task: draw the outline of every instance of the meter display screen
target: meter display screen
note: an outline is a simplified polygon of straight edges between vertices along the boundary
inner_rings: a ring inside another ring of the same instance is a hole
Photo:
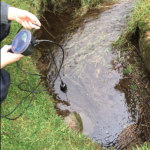
[[[19,32],[18,33],[15,37],[12,43],[12,51],[17,54],[23,53],[29,45],[31,41],[31,34],[28,30],[24,29],[25,30],[22,30]]]

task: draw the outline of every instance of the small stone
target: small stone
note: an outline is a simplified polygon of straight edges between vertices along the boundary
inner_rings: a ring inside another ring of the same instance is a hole
[[[83,132],[83,127],[82,120],[79,114],[78,115],[75,111],[71,113],[70,114],[70,115],[65,118],[65,123],[73,130],[79,132]]]

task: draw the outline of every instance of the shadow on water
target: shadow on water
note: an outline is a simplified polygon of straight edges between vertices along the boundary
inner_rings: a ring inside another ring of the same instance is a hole
[[[114,5],[110,8],[100,13],[100,11],[96,11],[88,12],[85,18],[80,20],[80,26],[77,28],[72,20],[72,18],[68,12],[65,12],[59,15],[55,15],[51,13],[46,12],[43,18],[42,23],[50,33],[47,35],[49,40],[53,40],[63,45],[65,52],[65,58],[63,67],[60,73],[64,81],[68,87],[68,91],[66,95],[60,91],[60,80],[57,79],[52,89],[49,89],[50,94],[52,94],[57,101],[56,105],[57,113],[66,116],[71,112],[75,111],[81,116],[83,123],[83,132],[93,139],[95,141],[105,146],[111,146],[115,144],[114,140],[124,127],[136,121],[136,102],[132,97],[130,90],[131,83],[129,78],[123,74],[123,64],[117,62],[118,55],[115,50],[111,46],[112,42],[116,40],[122,33],[134,2],[130,0],[122,0],[122,1]],[[55,66],[49,54],[49,51],[46,46],[41,44],[39,49],[42,53],[39,58],[37,63],[37,67],[40,71],[40,72],[46,76],[46,86],[50,85],[52,80],[54,79],[57,73]],[[51,48],[58,66],[59,66],[62,58],[62,53],[58,47],[51,46]],[[37,37],[41,39],[46,39],[41,33],[41,29],[36,34]],[[73,29],[69,28],[71,26],[75,27]],[[91,17],[88,17],[88,13]],[[93,15],[90,14],[96,13]]]

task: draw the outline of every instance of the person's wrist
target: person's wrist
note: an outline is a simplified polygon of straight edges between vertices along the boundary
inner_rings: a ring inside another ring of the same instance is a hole
[[[0,69],[4,68],[7,64],[6,62],[1,62]]]
[[[16,21],[17,14],[16,13],[18,9],[14,7],[11,7],[11,5],[8,9],[8,20],[11,20]]]

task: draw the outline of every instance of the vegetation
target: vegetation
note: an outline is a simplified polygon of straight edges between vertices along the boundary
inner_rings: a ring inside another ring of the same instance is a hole
[[[135,147],[137,148],[133,147],[133,150],[149,150],[150,146],[150,144],[148,143],[144,143],[142,147],[137,146]]]
[[[59,6],[63,3],[67,2],[76,3],[76,2],[80,4],[81,7],[83,7],[87,5],[92,6],[94,6],[98,4],[98,5],[103,1],[101,0],[69,0],[71,1],[65,0],[51,0],[51,3],[55,5],[55,6]]]
[[[126,45],[131,46],[131,39],[133,34],[135,34],[137,27],[142,31],[144,32],[149,31],[150,27],[150,0],[141,0],[136,3],[138,4],[136,4],[132,14],[132,17],[129,18],[129,21],[126,29],[123,35],[119,38],[115,44],[116,45],[118,45],[120,47],[124,47]]]
[[[79,15],[80,16],[85,15],[83,14],[87,14],[86,13],[90,7],[97,6],[101,5],[102,0],[50,0],[49,2],[48,0],[48,5],[49,3],[52,9],[48,11],[53,11],[55,14],[56,12],[59,13],[63,11],[67,8],[67,9],[69,8],[67,4],[66,6],[68,7],[65,7],[65,5],[66,1],[69,5],[70,3],[70,6],[75,6],[75,10],[73,12],[72,10],[72,15],[75,17]]]

